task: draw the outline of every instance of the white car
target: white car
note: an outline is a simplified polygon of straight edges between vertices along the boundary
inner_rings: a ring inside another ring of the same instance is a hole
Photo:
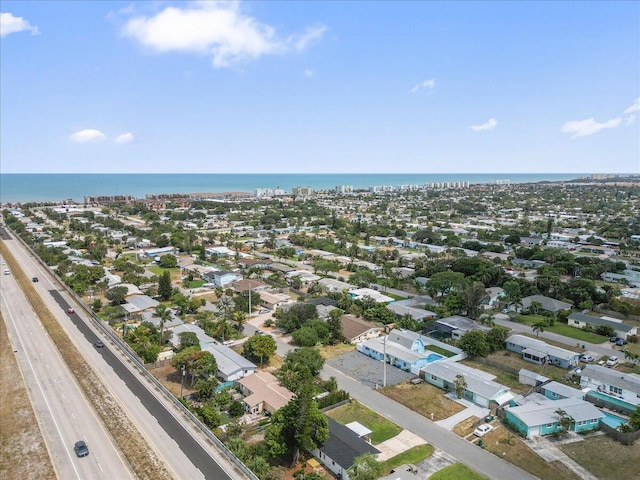
[[[595,359],[595,357],[594,356],[585,354],[580,357],[580,361],[587,363],[593,362]]]
[[[482,437],[494,429],[492,426],[488,424],[482,424],[474,430],[473,434],[478,437]]]
[[[605,364],[606,367],[615,367],[618,363],[618,358],[615,356],[610,356],[607,360]]]

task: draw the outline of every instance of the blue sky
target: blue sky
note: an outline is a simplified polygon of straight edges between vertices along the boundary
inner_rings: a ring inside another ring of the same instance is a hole
[[[35,2],[2,0],[0,38],[0,165],[2,173],[173,173],[341,173],[465,173],[514,172],[585,173],[589,172],[640,173],[640,2],[274,2]]]

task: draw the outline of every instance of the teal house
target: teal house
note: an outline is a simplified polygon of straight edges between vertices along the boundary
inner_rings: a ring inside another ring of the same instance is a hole
[[[515,427],[518,432],[525,437],[543,436],[555,433],[559,430],[562,417],[559,412],[564,411],[572,420],[569,430],[579,432],[598,429],[601,421],[605,416],[600,410],[590,403],[576,398],[567,398],[559,400],[552,400],[541,396],[535,400],[519,406],[505,408],[505,420]]]

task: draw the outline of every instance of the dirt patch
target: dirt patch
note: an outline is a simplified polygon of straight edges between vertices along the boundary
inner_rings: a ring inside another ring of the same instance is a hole
[[[445,392],[438,388],[425,382],[417,385],[406,382],[380,390],[383,394],[429,419],[436,421],[445,419],[465,409],[465,407],[445,397]]]
[[[580,478],[559,461],[547,462],[524,443],[519,437],[514,434],[509,432],[505,427],[494,422],[495,429],[482,438],[486,450],[536,476],[542,479],[573,480],[580,480]],[[474,441],[477,445],[478,440]]]
[[[601,480],[616,480],[628,478],[640,478],[640,443],[636,441],[635,445],[623,445],[607,436],[600,435],[587,438],[580,442],[558,445],[561,450],[579,464]]]
[[[478,421],[480,417],[472,416],[454,426],[452,432],[462,437],[465,437],[473,432],[475,428],[474,423]]]
[[[78,350],[34,288],[30,280],[26,276],[13,256],[1,241],[0,248],[2,254],[27,298],[70,370],[76,378],[84,393],[93,406],[136,475],[141,480],[169,479],[171,478],[162,461],[149,446],[140,433],[102,383],[97,375]]]
[[[182,386],[182,395],[185,396],[190,395],[196,391],[190,388],[190,380],[186,380],[182,385],[182,373],[169,364],[164,366],[149,370],[151,374],[159,380],[175,397],[180,398],[181,388]]]
[[[329,345],[321,346],[319,350],[323,358],[326,360],[355,350],[355,345],[353,344],[338,343],[338,344],[331,346]]]
[[[55,478],[55,472],[35,416],[28,393],[10,344],[4,320],[0,312],[0,416],[1,420],[0,437],[0,456],[3,460],[0,464],[0,477],[6,480],[33,480],[43,478]]]

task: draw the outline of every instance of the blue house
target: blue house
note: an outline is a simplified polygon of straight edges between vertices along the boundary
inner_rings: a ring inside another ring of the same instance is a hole
[[[534,436],[541,436],[555,433],[561,429],[560,423],[562,418],[559,412],[564,411],[572,420],[569,430],[576,432],[580,432],[598,429],[601,421],[605,416],[598,408],[586,401],[574,398],[567,398],[554,401],[542,396],[542,400],[535,401],[513,407],[506,407],[505,412],[505,420],[512,424],[519,433],[528,438]]]
[[[237,273],[226,271],[219,270],[215,271],[211,271],[203,273],[203,278],[208,282],[213,283],[217,287],[224,287],[233,283],[239,279]]]
[[[506,339],[506,348],[507,350],[522,354],[522,358],[527,361],[540,365],[548,364],[558,366],[562,368],[569,368],[577,366],[579,362],[579,353],[567,350],[562,348],[547,344],[546,342],[522,335],[515,334]]]

